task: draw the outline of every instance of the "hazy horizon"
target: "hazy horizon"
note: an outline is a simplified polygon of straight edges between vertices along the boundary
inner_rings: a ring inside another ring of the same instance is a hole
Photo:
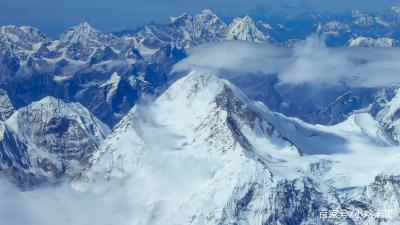
[[[83,2],[76,0],[61,3],[56,1],[46,0],[33,1],[25,0],[6,0],[0,4],[0,25],[15,25],[19,26],[26,25],[37,27],[43,32],[50,36],[57,36],[66,29],[81,22],[86,21],[98,29],[105,31],[112,31],[129,29],[133,29],[152,22],[161,23],[165,21],[171,16],[176,16],[186,12],[193,14],[197,13],[206,8],[211,10],[225,20],[229,20],[238,16],[250,15],[257,18],[265,18],[280,15],[280,17],[286,17],[310,11],[325,13],[338,13],[355,9],[360,9],[368,11],[381,11],[388,8],[393,5],[400,4],[400,1],[390,0],[370,0],[366,1],[358,0],[349,2],[342,0],[337,1],[329,0],[264,0],[236,1],[221,0],[217,1],[207,0],[199,1],[197,0],[188,2],[180,0],[167,1],[157,0],[151,0],[144,2],[138,1],[118,0],[113,2],[88,0]]]

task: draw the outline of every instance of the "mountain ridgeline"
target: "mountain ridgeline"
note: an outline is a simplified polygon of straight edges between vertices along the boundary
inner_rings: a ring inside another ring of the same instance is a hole
[[[267,43],[289,47],[313,33],[329,33],[327,44],[334,46],[370,46],[388,47],[397,46],[399,36],[397,32],[400,22],[400,14],[395,6],[388,11],[381,14],[368,14],[355,10],[350,15],[322,16],[307,20],[302,26],[296,25],[289,21],[285,24],[254,20],[248,16],[234,19],[230,24],[224,22],[210,10],[204,10],[193,16],[185,13],[177,17],[171,17],[167,23],[147,25],[133,32],[106,33],[95,29],[85,22],[70,28],[57,39],[53,40],[33,27],[2,26],[0,30],[0,87],[6,91],[15,108],[19,108],[50,95],[67,102],[79,102],[105,123],[112,127],[135,105],[142,95],[150,95],[157,96],[171,79],[169,75],[172,65],[186,57],[188,49],[199,44],[227,40],[240,40],[252,42]],[[295,99],[279,90],[273,90],[275,83],[271,80],[256,80],[235,83],[251,97],[255,97],[273,109],[289,115],[298,117],[313,123],[332,124],[345,119],[326,115],[332,101],[349,90],[342,90],[321,103],[308,109],[301,109]],[[247,93],[247,87],[252,88],[260,82],[265,83],[262,89],[271,89],[271,93]],[[354,105],[360,108],[368,105],[371,98],[361,100]],[[317,109],[321,111],[321,115],[311,115]],[[289,109],[280,107],[281,104],[290,104]],[[340,114],[347,115],[349,110],[344,109]],[[309,30],[308,34],[303,34],[305,30]]]
[[[398,47],[400,38],[400,7],[393,7],[385,12],[372,14],[354,10],[350,14],[310,16],[302,26],[289,20],[281,23],[255,20],[248,16],[234,19],[227,24],[210,10],[204,10],[196,15],[183,14],[169,19],[165,24],[150,24],[136,30],[113,33],[101,32],[85,22],[66,30],[58,39],[51,39],[34,27],[4,26],[0,28],[0,173],[23,191],[66,183],[81,193],[93,191],[97,192],[121,184],[134,194],[134,208],[141,212],[130,225],[154,224],[201,225],[266,225],[309,225],[397,224],[400,219],[400,178],[398,162],[400,158],[400,86],[394,85],[379,88],[355,87],[343,84],[328,88],[317,96],[310,84],[288,85],[280,83],[276,75],[229,76],[225,78],[214,71],[197,69],[172,73],[173,66],[187,57],[192,48],[206,43],[236,40],[274,45],[284,48],[292,48],[312,33],[325,34],[327,46],[366,47]],[[390,208],[393,215],[376,217],[369,214]],[[336,217],[324,217],[327,212],[336,212]],[[338,211],[348,213],[337,219]]]

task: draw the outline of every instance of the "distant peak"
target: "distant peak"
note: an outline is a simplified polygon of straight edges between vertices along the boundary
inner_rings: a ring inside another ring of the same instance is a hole
[[[358,17],[359,16],[363,16],[364,14],[361,10],[357,9],[353,10],[352,11],[352,15]]]
[[[39,33],[41,34],[40,30],[38,28],[30,26],[24,26],[18,27],[14,25],[5,25],[0,27],[2,32],[4,32],[8,30],[18,30],[22,31],[26,33]]]
[[[243,17],[243,20],[252,21],[254,20],[248,15],[247,15]]]
[[[60,43],[64,44],[65,43],[80,43],[84,45],[90,44],[91,40],[97,40],[103,38],[104,34],[100,31],[92,27],[89,23],[85,22],[83,22],[79,24],[70,28],[69,30],[62,34],[60,39]]]
[[[200,13],[200,15],[209,15],[216,16],[216,14],[212,11],[209,9],[203,9]]]
[[[92,27],[89,23],[85,21],[86,22],[83,22],[71,28],[74,30],[78,30],[93,31],[98,31],[98,30]]]
[[[45,34],[42,33],[38,28],[30,26],[24,26],[18,27],[13,25],[10,25],[6,26],[1,26],[0,29],[0,35],[4,36],[7,40],[12,42],[13,43],[18,43],[26,46],[27,44],[38,43],[48,39]]]
[[[77,25],[71,27],[63,34],[64,36],[67,35],[67,36],[76,35],[86,34],[93,33],[100,33],[100,31],[94,28],[87,22],[82,22]]]

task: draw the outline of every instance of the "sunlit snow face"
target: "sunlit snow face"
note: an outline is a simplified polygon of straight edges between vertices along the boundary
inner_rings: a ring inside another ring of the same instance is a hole
[[[380,87],[400,82],[400,64],[398,63],[400,59],[400,50],[396,48],[327,48],[324,42],[324,38],[316,35],[312,35],[303,42],[297,43],[294,48],[290,49],[267,45],[236,41],[232,41],[202,45],[195,48],[189,52],[189,57],[177,64],[174,68],[173,72],[194,69],[203,69],[216,71],[227,70],[237,74],[260,73],[268,75],[273,74],[278,74],[281,83],[294,84],[308,83],[333,85],[344,82],[352,86],[361,87]]]

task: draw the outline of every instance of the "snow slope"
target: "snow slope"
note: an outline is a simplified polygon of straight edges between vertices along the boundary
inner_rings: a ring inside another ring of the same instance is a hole
[[[94,154],[84,172],[74,181],[73,186],[80,190],[105,188],[102,184],[121,182],[138,198],[131,199],[133,204],[144,211],[140,215],[136,215],[131,224],[318,224],[357,224],[370,220],[370,224],[377,224],[376,220],[369,218],[350,217],[343,222],[325,221],[319,217],[319,210],[350,208],[357,210],[362,209],[362,203],[373,209],[379,210],[382,205],[379,195],[391,195],[392,208],[399,211],[399,197],[384,188],[373,188],[379,183],[386,182],[386,186],[397,186],[394,179],[386,177],[396,175],[396,164],[400,156],[399,147],[393,145],[379,130],[379,125],[368,113],[355,114],[342,123],[334,126],[309,125],[297,119],[288,118],[280,114],[272,112],[262,104],[249,99],[239,90],[227,81],[205,71],[195,71],[177,81],[153,103],[135,106],[115,128],[112,133],[103,143],[99,151]]]

